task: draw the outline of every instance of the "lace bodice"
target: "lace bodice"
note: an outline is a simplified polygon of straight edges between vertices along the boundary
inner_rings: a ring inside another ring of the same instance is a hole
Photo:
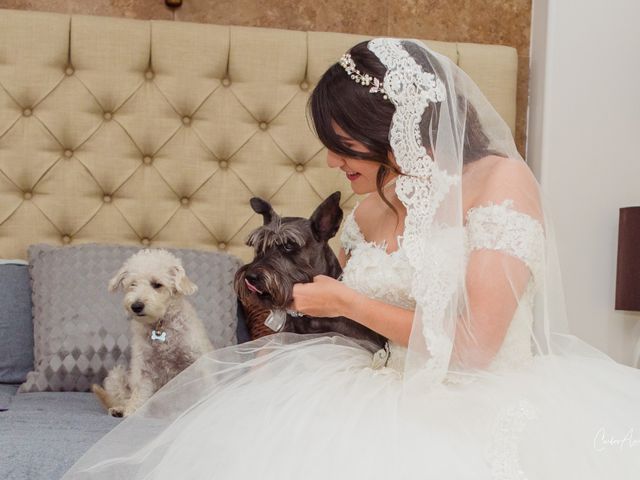
[[[526,366],[531,360],[530,328],[532,321],[532,305],[535,281],[542,269],[544,240],[542,225],[531,217],[515,210],[511,201],[507,200],[503,203],[471,208],[467,213],[465,226],[466,256],[474,249],[488,249],[504,251],[522,260],[529,268],[533,274],[511,322],[502,345],[489,369],[494,371]],[[402,245],[403,236],[398,236],[398,250],[387,253],[387,245],[366,241],[354,217],[356,206],[345,219],[340,240],[343,248],[350,256],[342,276],[342,281],[356,290],[370,297],[398,306],[411,309],[415,308],[415,301],[411,296],[412,269]],[[386,366],[402,371],[407,348],[390,343],[391,355]]]

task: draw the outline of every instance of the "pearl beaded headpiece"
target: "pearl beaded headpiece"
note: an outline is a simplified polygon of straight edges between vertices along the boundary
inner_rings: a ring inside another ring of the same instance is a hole
[[[356,83],[358,83],[364,86],[368,86],[372,85],[368,92],[373,93],[382,93],[385,100],[388,99],[384,87],[383,83],[376,78],[366,74],[363,75],[356,67],[354,60],[352,58],[350,53],[345,53],[340,59],[339,63]]]

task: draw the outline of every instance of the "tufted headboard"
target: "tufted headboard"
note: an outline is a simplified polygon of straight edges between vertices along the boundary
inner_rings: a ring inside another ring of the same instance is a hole
[[[320,200],[340,189],[345,210],[349,210],[356,200],[344,176],[325,165],[325,151],[310,129],[304,109],[311,89],[328,66],[353,44],[370,37],[356,35],[157,21],[149,21],[4,10],[0,10],[0,258],[25,258],[29,243],[71,244],[97,242],[223,249],[248,261],[252,251],[243,244],[248,233],[262,222],[247,203],[253,195],[269,199],[277,211],[287,215],[309,215]],[[453,59],[474,79],[513,130],[515,121],[517,51],[510,47],[428,41],[429,46]]]

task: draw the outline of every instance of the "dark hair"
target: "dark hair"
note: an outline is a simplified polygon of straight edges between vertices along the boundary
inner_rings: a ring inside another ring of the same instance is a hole
[[[397,214],[396,210],[386,198],[382,190],[383,183],[388,171],[403,175],[389,160],[388,155],[392,150],[389,140],[389,134],[395,106],[380,93],[369,93],[369,89],[351,79],[339,63],[334,63],[323,75],[311,94],[308,106],[310,110],[314,128],[320,140],[330,151],[354,158],[374,161],[380,164],[376,180],[376,188],[383,201]],[[476,111],[470,103],[464,101],[463,97],[457,95],[457,108],[466,108],[466,122],[464,135],[463,162],[470,163],[491,153],[488,148],[488,139],[482,130]],[[387,70],[374,53],[367,48],[368,41],[364,41],[351,48],[349,52],[359,71],[382,81]],[[369,152],[360,152],[350,149],[346,142],[335,131],[332,125],[333,120],[351,137],[365,146]],[[421,129],[431,128],[432,124],[437,126],[440,104],[431,104],[424,113]],[[436,145],[435,129],[428,135],[422,135],[433,144],[425,146],[430,150]],[[432,59],[429,63],[435,63]]]

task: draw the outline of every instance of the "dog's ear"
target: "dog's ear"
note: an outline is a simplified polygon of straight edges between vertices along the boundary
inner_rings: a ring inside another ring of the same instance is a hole
[[[195,284],[188,278],[184,269],[181,265],[171,266],[170,274],[172,282],[172,289],[177,293],[185,295],[191,295],[197,292],[198,288],[196,284]]]
[[[341,196],[340,190],[332,194],[319,205],[313,213],[310,218],[312,232],[317,239],[321,241],[326,241],[334,237],[338,230],[342,221],[343,216],[343,212],[339,204]]]
[[[263,225],[269,224],[278,216],[273,209],[270,203],[258,197],[252,197],[250,200],[250,204],[253,210],[257,213],[263,215]]]
[[[108,287],[108,292],[113,292],[122,286],[125,279],[129,273],[125,267],[122,267],[109,282]]]

